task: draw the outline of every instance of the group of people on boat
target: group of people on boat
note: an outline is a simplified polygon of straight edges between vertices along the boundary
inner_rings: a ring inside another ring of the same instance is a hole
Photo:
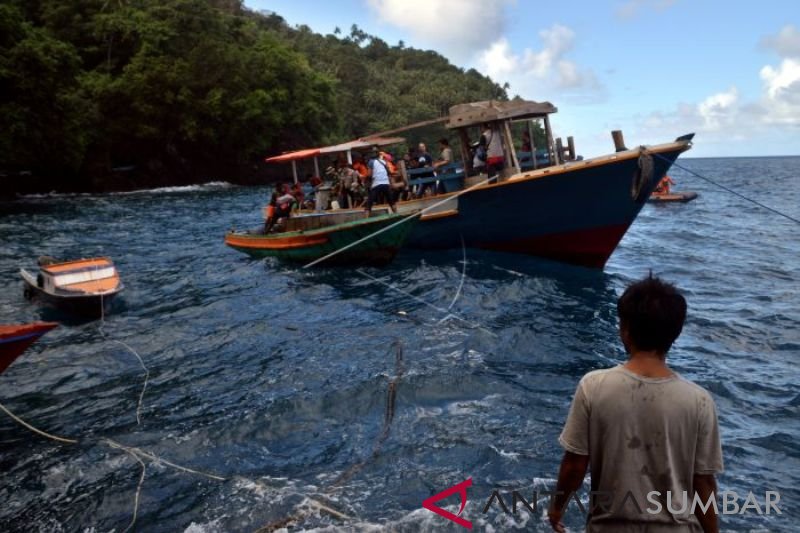
[[[400,158],[375,146],[365,154],[353,152],[352,163],[348,163],[342,154],[331,160],[322,177],[309,174],[303,183],[277,185],[270,199],[265,230],[272,231],[279,219],[287,217],[296,209],[309,209],[326,210],[330,208],[352,209],[364,208],[368,215],[373,204],[387,204],[394,210],[396,202],[429,196],[444,192],[442,184],[436,180],[428,180],[424,178],[435,178],[448,170],[455,162],[454,152],[447,137],[438,140],[438,156],[435,160],[424,142],[412,145]],[[490,175],[502,170],[505,164],[502,135],[499,129],[490,123],[485,123],[481,128],[480,138],[468,147],[470,158],[468,169],[470,174],[486,173]],[[399,168],[398,159],[417,178],[422,178],[423,183],[412,184]],[[532,145],[529,133],[524,130],[520,150],[531,152]]]

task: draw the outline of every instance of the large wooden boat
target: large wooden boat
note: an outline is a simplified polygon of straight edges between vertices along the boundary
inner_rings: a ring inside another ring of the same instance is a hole
[[[321,213],[289,218],[282,232],[264,234],[263,230],[249,232],[229,232],[225,237],[225,242],[228,246],[256,258],[273,257],[291,262],[308,263],[324,258],[322,266],[348,264],[387,264],[391,262],[415,224],[417,218],[391,214],[374,215],[367,219],[362,211],[343,211],[334,213]]]
[[[57,323],[49,322],[35,322],[26,324],[0,325],[0,375],[8,368],[8,366],[12,363],[32,344],[43,335],[59,325]]]
[[[111,259],[106,257],[101,257],[62,262],[58,262],[50,258],[40,258],[39,263],[40,268],[37,276],[22,268],[20,272],[25,284],[25,295],[30,299],[37,299],[48,305],[58,308],[66,312],[88,317],[99,317],[108,307],[111,301],[123,288],[118,272]]]
[[[417,179],[401,165],[404,178],[410,184],[438,181],[437,189],[445,193],[398,203],[399,213],[421,213],[420,220],[407,239],[406,246],[424,249],[460,248],[463,243],[470,247],[538,256],[591,267],[603,267],[661,179],[681,153],[691,148],[692,133],[668,143],[625,149],[621,134],[614,136],[616,152],[586,159],[579,158],[569,137],[569,149],[563,148],[560,139],[554,140],[549,117],[558,110],[551,104],[517,100],[508,102],[488,101],[452,106],[447,117],[424,123],[441,122],[460,140],[461,162],[436,176]],[[501,167],[488,174],[473,169],[473,158],[469,150],[471,143],[486,125],[501,136],[503,155]],[[338,150],[346,153],[348,163],[360,144],[369,146],[370,139],[380,139],[385,146],[385,137],[368,137],[347,145],[310,149],[280,155],[267,161],[293,161],[320,157]],[[511,124],[523,122],[531,133],[535,124],[545,132],[544,146],[532,146],[528,153],[516,152]],[[403,129],[380,134],[394,134]]]

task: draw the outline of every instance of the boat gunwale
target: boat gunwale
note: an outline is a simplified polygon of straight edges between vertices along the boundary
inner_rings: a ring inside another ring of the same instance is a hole
[[[106,256],[100,256],[102,257],[84,258],[45,265],[40,265],[40,270],[41,270],[51,275],[56,275],[72,271],[68,270],[61,272],[61,268],[70,265],[75,265],[77,268],[90,270],[100,266],[104,268],[110,266],[116,270],[116,267],[110,257]],[[98,265],[93,264],[83,266],[79,266],[80,263],[88,263],[90,262],[98,262]],[[108,264],[102,265],[103,262]]]
[[[644,152],[658,154],[678,150],[679,154],[691,149],[692,145],[691,141],[681,140],[651,146],[645,145],[636,148],[614,153],[606,154],[579,161],[571,161],[530,171],[520,172],[495,183],[486,183],[447,193],[397,202],[397,206],[405,206],[426,201],[443,201],[449,198],[456,198],[464,194],[468,190],[472,192],[513,185],[545,178],[578,170],[597,167],[637,158]],[[322,216],[343,212],[356,212],[358,208],[328,210],[321,213],[314,211],[304,212],[300,210],[299,217]],[[374,208],[386,208],[386,204],[377,204]],[[422,220],[429,220],[432,218],[424,216]],[[415,216],[415,212],[405,216]]]
[[[282,240],[300,237],[309,237],[324,236],[345,229],[351,229],[358,226],[365,225],[369,225],[393,219],[403,219],[417,216],[417,213],[407,214],[383,214],[368,218],[343,222],[335,225],[309,230],[294,230],[290,232],[277,233],[269,235],[229,231],[225,237],[232,236],[254,240],[263,240],[276,242]],[[339,210],[335,211],[327,211],[320,214],[320,216],[330,216],[337,213],[358,212],[355,210]],[[315,216],[316,212],[313,214],[301,214],[293,218],[302,218]]]

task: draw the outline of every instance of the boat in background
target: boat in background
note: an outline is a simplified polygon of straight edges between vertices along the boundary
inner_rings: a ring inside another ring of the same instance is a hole
[[[664,194],[653,193],[648,200],[649,203],[671,203],[675,202],[684,203],[697,199],[698,195],[696,192],[688,191],[683,192],[672,192]]]
[[[26,349],[43,335],[54,328],[58,326],[58,323],[50,322],[33,322],[35,323],[8,325],[0,325],[0,374],[2,374]]]
[[[30,299],[39,299],[44,303],[69,313],[73,313],[86,317],[97,317],[102,315],[114,297],[124,289],[116,268],[110,258],[102,257],[60,262],[48,257],[40,257],[39,262],[39,271],[36,276],[24,269],[19,270],[25,284],[25,296]]]
[[[372,138],[386,144],[388,135],[441,122],[457,141],[461,161],[446,166],[433,176],[418,177],[399,160],[400,174],[407,185],[418,188],[435,181],[436,195],[397,202],[399,214],[420,214],[420,221],[407,238],[407,246],[422,249],[459,249],[463,246],[536,256],[602,269],[657,185],[681,153],[690,149],[693,134],[688,134],[666,143],[629,149],[625,147],[621,132],[612,132],[616,152],[586,159],[577,156],[572,137],[567,138],[567,146],[553,136],[549,118],[558,109],[548,102],[491,100],[451,106],[448,116],[362,138],[356,143],[290,152],[267,160],[271,162],[292,162],[343,153],[348,163],[353,161],[353,151],[364,150]],[[503,157],[492,157],[483,164],[470,149],[486,130],[492,130],[491,138],[501,145]],[[528,132],[527,152],[517,152],[511,125]],[[538,142],[534,131],[541,132]],[[301,212],[300,217],[314,215]]]
[[[334,253],[340,252],[324,261],[323,265],[361,264],[384,265],[392,261],[417,221],[407,220],[406,216],[394,214],[374,215],[366,219],[363,211],[339,211],[287,218],[282,232],[265,234],[263,230],[251,232],[229,232],[225,237],[225,243],[232,248],[256,258],[273,257],[292,262],[309,263]]]

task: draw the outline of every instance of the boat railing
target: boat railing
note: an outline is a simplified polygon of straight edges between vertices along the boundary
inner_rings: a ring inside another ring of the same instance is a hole
[[[409,184],[412,189],[416,187],[420,189],[427,185],[438,183],[444,193],[454,192],[463,188],[464,180],[465,175],[463,165],[459,163],[450,163],[435,170],[431,167],[427,167],[408,170]]]
[[[538,149],[536,152],[536,163],[534,164],[532,152],[517,152],[517,157],[520,164],[521,171],[527,171],[548,166],[550,166],[549,155],[546,149]]]

